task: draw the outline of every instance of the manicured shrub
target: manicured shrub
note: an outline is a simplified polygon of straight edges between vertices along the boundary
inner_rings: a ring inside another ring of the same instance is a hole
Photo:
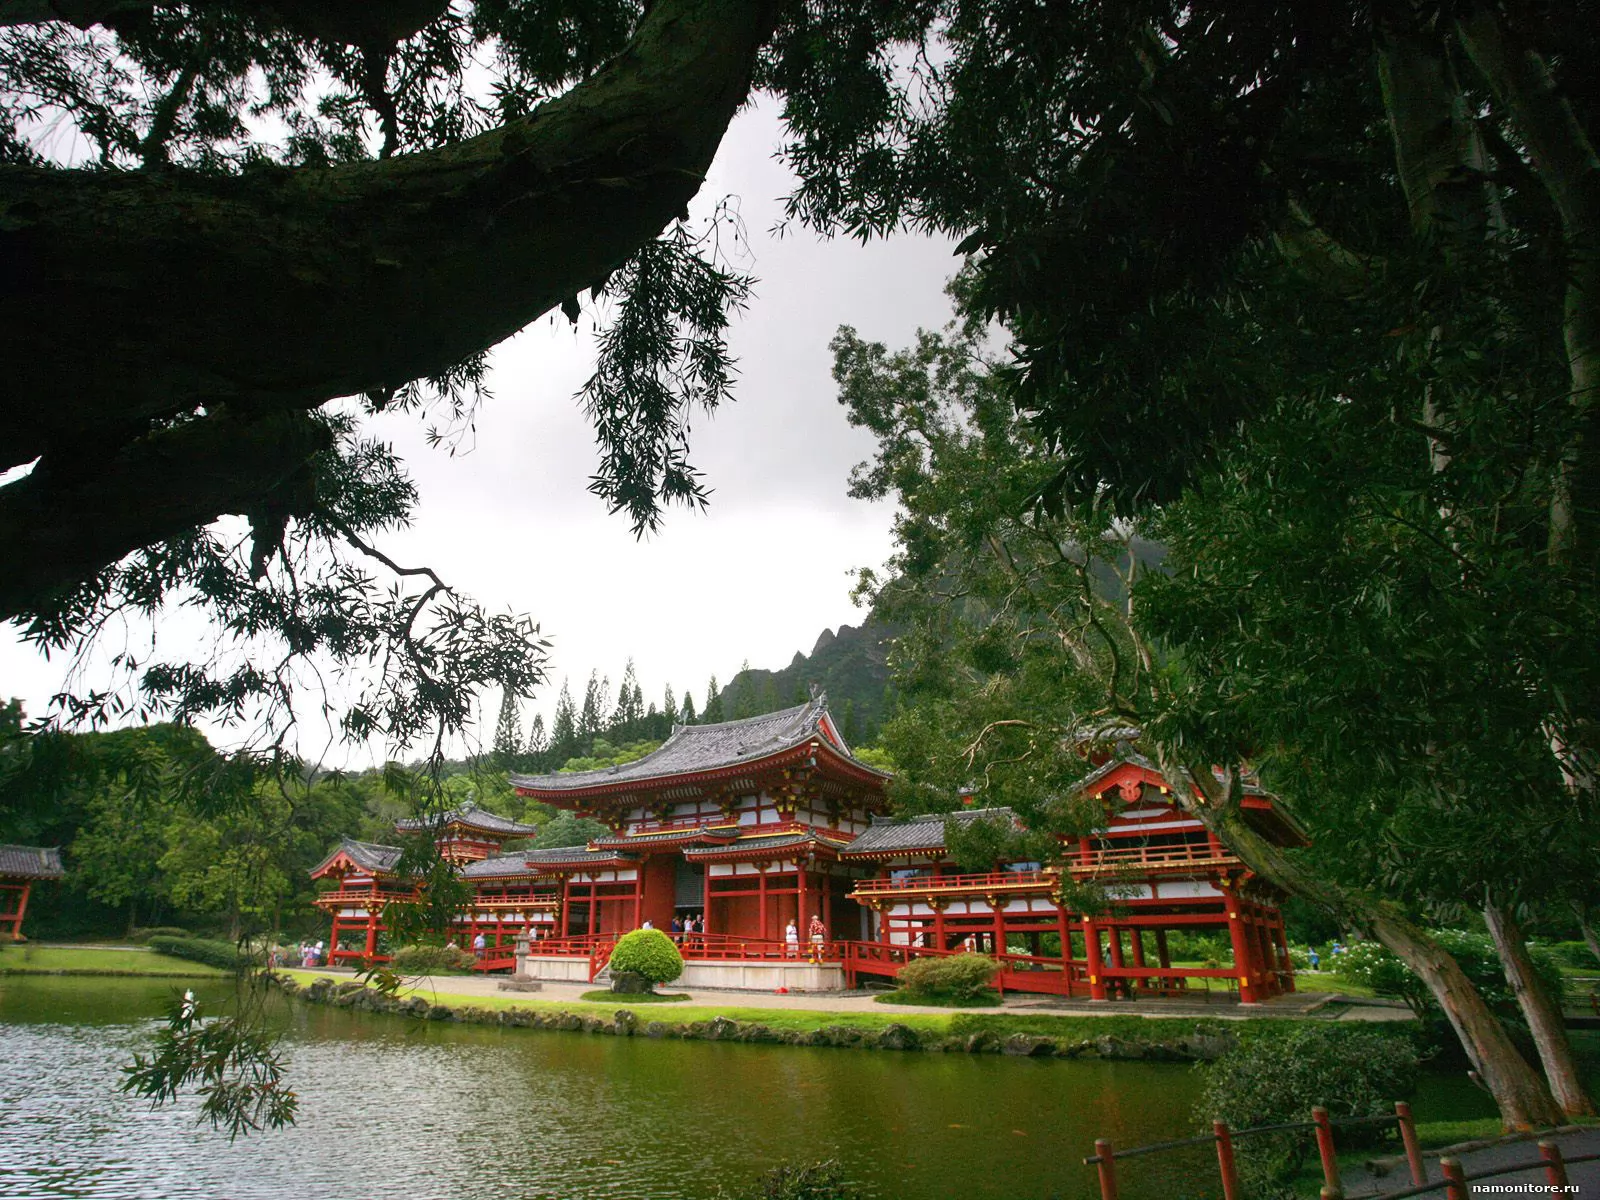
[[[1392,1112],[1392,1103],[1415,1090],[1419,1056],[1411,1040],[1346,1026],[1305,1025],[1280,1036],[1253,1038],[1226,1053],[1206,1070],[1206,1082],[1195,1114],[1208,1131],[1212,1119],[1222,1119],[1234,1130],[1310,1120],[1312,1107],[1325,1107],[1333,1118],[1375,1116]],[[1246,1194],[1264,1199],[1291,1196],[1287,1184],[1314,1150],[1310,1131],[1253,1136],[1235,1143]],[[1338,1130],[1338,1146],[1353,1150],[1389,1137],[1387,1126],[1361,1126]]]
[[[958,955],[918,958],[907,964],[896,976],[896,981],[902,989],[919,995],[964,999],[978,996],[987,990],[1001,966],[994,958],[979,954],[963,953]]]
[[[256,959],[252,956],[244,954],[232,943],[197,938],[154,935],[149,938],[148,945],[152,951],[229,970],[256,964]]]
[[[683,972],[683,960],[677,948],[663,931],[651,929],[641,929],[629,933],[620,938],[613,950],[610,962],[610,969],[614,975],[629,972],[643,976],[653,985],[668,983],[678,978]]]
[[[392,955],[390,967],[401,974],[427,974],[445,971],[470,969],[475,960],[473,955],[457,947],[447,946],[411,944],[400,948]]]
[[[137,944],[147,944],[151,938],[158,937],[189,938],[193,936],[189,930],[180,927],[166,926],[139,928],[132,935],[130,940]]]

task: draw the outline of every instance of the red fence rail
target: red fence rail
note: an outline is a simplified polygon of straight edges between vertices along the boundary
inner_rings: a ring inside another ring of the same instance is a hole
[[[865,894],[894,891],[920,891],[932,889],[956,889],[980,891],[987,888],[1048,885],[1054,883],[1059,873],[1053,870],[1005,871],[972,874],[938,875],[930,873],[920,873],[893,878],[878,878],[858,880],[853,889],[856,894]]]

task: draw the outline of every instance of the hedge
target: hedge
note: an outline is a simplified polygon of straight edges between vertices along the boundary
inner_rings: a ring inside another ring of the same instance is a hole
[[[233,970],[255,964],[256,957],[241,953],[233,943],[196,938],[156,935],[149,938],[148,945],[152,951],[229,970]]]
[[[988,989],[1001,965],[992,957],[971,953],[964,953],[950,956],[916,958],[899,971],[895,979],[900,988],[919,995],[963,999],[979,996]]]
[[[402,947],[393,954],[390,965],[396,971],[403,974],[426,974],[443,970],[466,970],[471,968],[475,961],[473,955],[457,947],[447,946],[411,944]]]

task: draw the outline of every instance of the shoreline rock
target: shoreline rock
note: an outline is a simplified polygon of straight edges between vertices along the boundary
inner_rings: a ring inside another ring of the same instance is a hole
[[[1211,1061],[1237,1044],[1236,1036],[1196,1028],[1191,1034],[1173,1039],[1132,1039],[1110,1034],[1070,1041],[1024,1032],[1002,1035],[988,1029],[964,1036],[930,1036],[898,1021],[876,1031],[837,1023],[812,1030],[776,1030],[760,1022],[737,1021],[720,1015],[707,1021],[678,1022],[642,1017],[632,1009],[618,1008],[610,1019],[574,1013],[517,1008],[489,1009],[457,1004],[433,1004],[419,995],[403,999],[352,980],[338,982],[324,976],[303,987],[289,977],[269,973],[267,979],[287,995],[308,1003],[423,1020],[628,1037],[908,1052],[990,1054],[1039,1059],[1089,1059],[1176,1062]]]

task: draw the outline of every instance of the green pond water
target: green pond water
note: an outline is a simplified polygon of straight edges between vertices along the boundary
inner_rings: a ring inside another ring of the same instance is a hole
[[[149,1036],[174,989],[169,981],[0,977],[0,1197],[62,1197],[473,1200],[712,1200],[721,1185],[740,1193],[773,1165],[834,1157],[873,1200],[1087,1200],[1098,1195],[1092,1171],[1080,1162],[1098,1136],[1127,1147],[1189,1132],[1201,1074],[1185,1066],[727,1045],[454,1026],[279,1002],[292,1085],[302,1098],[299,1125],[234,1141],[196,1125],[193,1100],[156,1110],[117,1091],[118,1070]],[[1123,1197],[1216,1196],[1207,1154],[1193,1154],[1126,1164]],[[1484,1104],[1469,1092],[1437,1080],[1414,1103],[1426,1117],[1478,1115]]]

